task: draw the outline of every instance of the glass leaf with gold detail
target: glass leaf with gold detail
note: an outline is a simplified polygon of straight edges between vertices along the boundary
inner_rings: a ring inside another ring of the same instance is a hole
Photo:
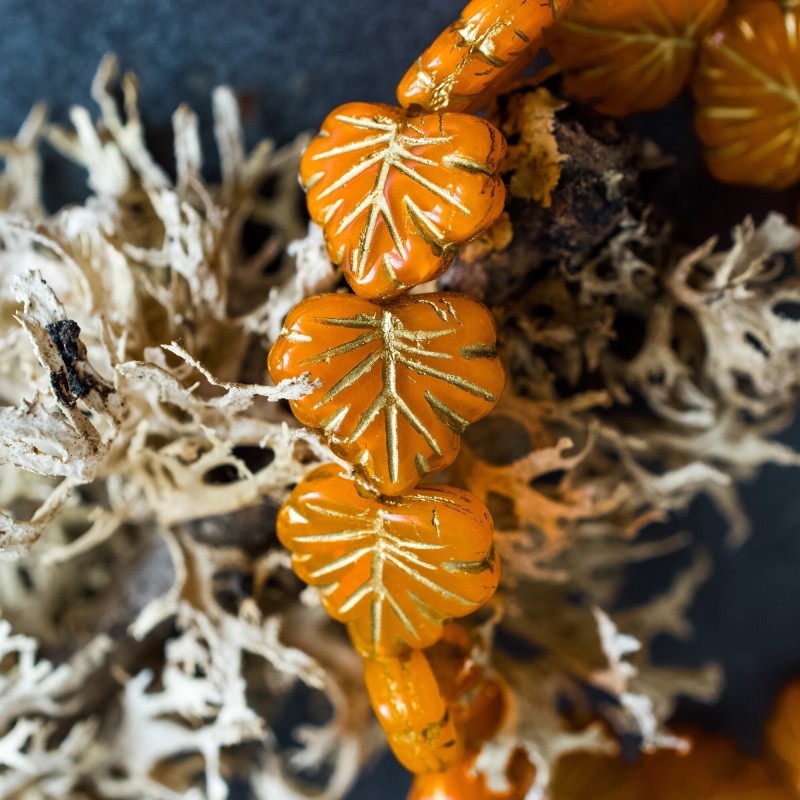
[[[418,107],[428,110],[470,111],[480,107],[494,90],[502,89],[531,61],[541,47],[541,34],[568,5],[571,0],[473,0],[463,10],[458,20],[442,32],[408,71],[399,85],[397,94],[400,104],[405,107]]]
[[[504,387],[504,371],[495,351],[495,329],[491,314],[483,305],[466,296],[448,293],[410,295],[387,305],[378,305],[349,294],[318,295],[302,302],[290,313],[269,357],[269,372],[276,382],[308,373],[318,384],[318,389],[290,404],[300,423],[320,431],[336,454],[354,465],[358,473],[384,495],[399,495],[411,489],[426,474],[451,464],[457,454],[463,429],[492,410]]]
[[[496,171],[507,150],[502,134],[485,120],[465,114],[414,114],[386,105],[351,103],[332,111],[302,157],[300,173],[312,219],[323,227],[329,256],[341,268],[355,293],[369,299],[389,299],[409,288],[434,279],[446,269],[458,248],[477,236],[494,222],[504,207],[505,188]]]
[[[478,499],[462,490],[446,487],[424,487],[398,498],[383,498],[364,491],[340,466],[333,464],[318,468],[296,487],[279,513],[277,530],[281,543],[291,551],[294,571],[303,581],[320,588],[321,604],[332,617],[346,623],[356,648],[365,656],[376,657],[428,646],[440,637],[445,620],[466,615],[481,607],[493,594],[499,582],[499,561],[492,545],[493,525],[488,511]]]
[[[413,774],[437,773],[447,770],[461,761],[464,753],[463,743],[457,722],[442,695],[440,688],[424,654],[418,650],[410,650],[396,657],[381,659],[365,658],[364,677],[371,703],[379,722],[396,757]]]
[[[714,176],[726,182],[775,188],[784,188],[800,180],[800,4],[773,0],[749,0],[734,3],[722,22],[703,42],[699,65],[693,85],[696,101],[695,129],[705,146],[705,156],[709,169]]]
[[[568,92],[589,103],[603,113],[618,116],[660,108],[674,99],[687,84],[695,64],[699,42],[718,20],[725,9],[728,0],[614,0],[574,0],[572,6],[544,37],[547,48],[564,71],[564,85]]]

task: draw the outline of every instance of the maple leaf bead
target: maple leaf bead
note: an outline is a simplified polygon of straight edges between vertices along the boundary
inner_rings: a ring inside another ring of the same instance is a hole
[[[352,102],[335,110],[325,119],[320,134],[314,138],[302,157],[300,173],[311,218],[322,226],[330,259],[341,268],[353,291],[364,298],[386,300],[409,288],[433,280],[445,271],[457,249],[487,229],[503,211],[506,190],[496,171],[507,150],[503,135],[486,120],[463,114],[413,114],[391,106]]]
[[[445,620],[466,615],[480,608],[494,594],[500,577],[499,560],[492,546],[493,525],[488,511],[478,499],[466,492],[448,487],[424,487],[399,498],[389,499],[359,490],[359,485],[336,464],[318,467],[295,488],[278,515],[277,534],[283,545],[291,551],[293,569],[304,582],[320,587],[321,604],[332,617],[347,624],[354,646],[366,657],[384,656],[433,644],[440,636]]]
[[[395,755],[408,770],[415,774],[443,772],[463,759],[463,741],[455,719],[448,706],[424,654],[418,650],[410,650],[397,657],[382,659],[364,659],[364,679],[373,709]]]
[[[786,187],[800,180],[800,14],[800,8],[782,10],[780,4],[772,0],[749,0],[734,3],[718,27],[702,43],[699,65],[692,85],[696,100],[695,128],[705,148],[705,156],[710,172],[720,180],[733,183],[762,186],[778,189]]]
[[[483,667],[474,659],[473,646],[468,633],[459,623],[451,621],[443,627],[440,638],[424,652],[446,699],[456,711],[463,724],[464,739],[467,749],[478,752],[482,743],[490,739],[496,734],[506,717],[509,706],[508,688],[499,676],[485,676]]]
[[[545,35],[545,45],[564,72],[564,86],[569,93],[589,103],[604,114],[619,116],[660,108],[675,98],[688,82],[696,62],[697,47],[704,34],[710,30],[724,11],[728,0],[598,0],[575,0],[571,7]]]
[[[569,4],[568,0],[472,0],[463,10],[458,20],[441,33],[409,70],[399,84],[397,95],[399,103],[406,108],[417,106],[427,110],[471,111],[481,106],[492,90],[506,84],[533,59],[541,46],[540,35]]]
[[[299,422],[320,431],[335,454],[348,461],[382,494],[396,496],[408,491],[427,473],[444,468],[456,458],[463,429],[492,410],[504,387],[504,370],[496,354],[494,321],[487,307],[461,294],[435,293],[408,296],[382,306],[349,294],[326,294],[306,299],[290,313],[269,357],[269,370],[274,382],[307,374],[319,383],[317,389],[290,404]]]

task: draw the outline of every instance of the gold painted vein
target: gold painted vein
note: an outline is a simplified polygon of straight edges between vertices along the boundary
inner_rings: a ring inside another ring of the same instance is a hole
[[[336,465],[326,465],[313,471],[293,492],[278,517],[278,534],[282,543],[293,553],[293,567],[301,579],[320,588],[321,603],[333,617],[348,624],[351,636],[363,654],[374,656],[428,646],[438,639],[444,619],[470,614],[490,598],[499,581],[499,562],[492,546],[492,524],[488,511],[478,499],[462,490],[446,487],[426,487],[402,498],[384,499],[360,491],[354,479]]]
[[[309,372],[320,387],[291,405],[301,423],[322,431],[333,451],[353,464],[384,495],[398,495],[413,488],[423,475],[450,465],[458,452],[461,434],[468,425],[488,413],[498,400],[504,384],[504,371],[496,354],[494,322],[487,308],[468,297],[454,294],[425,294],[406,297],[382,307],[352,295],[336,294],[308,298],[289,315],[283,332],[270,353],[269,371],[275,381]]]

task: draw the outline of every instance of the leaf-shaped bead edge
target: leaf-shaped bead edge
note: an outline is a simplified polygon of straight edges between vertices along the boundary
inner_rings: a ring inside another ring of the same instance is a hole
[[[303,155],[301,163],[301,182],[308,195],[308,207],[313,220],[322,226],[332,262],[341,268],[354,293],[366,299],[387,301],[416,285],[436,279],[448,268],[458,249],[478,237],[497,219],[505,206],[505,187],[498,171],[507,151],[503,134],[484,119],[457,113],[419,113],[379,104],[351,103],[337,108],[327,116],[318,135]],[[476,213],[467,235],[450,237],[452,232],[441,228],[436,219],[406,194],[399,210],[387,198],[387,189],[397,177],[409,180],[436,199],[468,217]],[[420,169],[437,166],[455,176],[485,176],[486,185],[481,192],[481,208],[477,209],[463,202],[458,193],[420,174]],[[344,200],[333,197],[370,169],[376,169],[375,182],[365,196],[331,229],[331,221]],[[390,252],[381,254],[383,277],[369,279],[374,270],[367,267],[375,260],[372,246],[380,225],[385,225],[400,265],[393,265]],[[365,157],[318,191],[314,191],[326,175],[318,166],[325,160],[342,156],[349,157],[363,149]],[[478,131],[487,138],[485,157],[479,158],[459,152],[458,136],[451,131],[459,126],[469,126],[471,138],[462,138],[467,151]],[[426,257],[434,263],[415,277],[408,275],[415,241],[403,237],[400,230],[412,232],[428,250]],[[348,126],[367,133],[366,138],[327,149],[321,148],[337,126]],[[366,220],[352,253],[337,240],[365,213]],[[439,147],[449,143],[452,150],[436,162],[425,156],[425,148]],[[436,135],[422,135],[431,118],[437,119]],[[407,217],[407,224],[399,225],[399,212]],[[329,205],[317,208],[317,203],[329,199]],[[373,153],[369,148],[382,148]]]
[[[697,49],[704,35],[723,14],[728,0],[704,0],[704,5],[693,16],[687,0],[686,18],[682,25],[674,23],[653,0],[647,0],[648,10],[655,10],[657,21],[651,26],[641,24],[615,28],[606,22],[601,3],[590,7],[597,9],[596,25],[574,19],[588,3],[577,0],[570,11],[545,33],[545,44],[554,59],[564,69],[564,87],[568,93],[585,101],[602,113],[620,117],[661,108],[676,98],[689,82],[695,62]],[[649,43],[637,60],[618,58],[627,46],[640,47]],[[579,46],[572,37],[596,38],[596,44]]]
[[[330,615],[346,623],[356,648],[366,657],[385,657],[412,648],[425,648],[437,642],[448,619],[473,613],[492,597],[500,580],[500,561],[492,543],[493,527],[489,511],[478,498],[460,489],[444,486],[428,486],[398,498],[381,497],[365,489],[338,465],[326,464],[312,471],[294,490],[281,509],[277,522],[278,539],[292,553],[294,569],[301,579],[321,588],[321,602]],[[368,579],[356,586],[350,586],[347,598],[337,597],[335,593],[348,576],[347,570],[356,568],[366,557],[369,561]],[[413,531],[423,531],[430,522],[436,537],[429,542],[397,534],[398,517],[408,517],[400,526],[410,525]],[[435,551],[452,551],[454,546],[477,556],[469,560],[430,560]],[[309,571],[309,560],[321,556],[321,548],[345,548],[335,559]],[[387,568],[391,568],[396,576],[423,590],[386,585]],[[395,619],[402,634],[397,641],[385,641],[386,620]],[[441,532],[446,524],[470,539],[459,546]],[[363,621],[352,623],[351,612],[368,599],[368,614]],[[451,613],[435,607],[423,599],[428,591],[441,598]],[[311,524],[316,515],[342,529],[321,531]],[[470,589],[464,592],[447,575],[469,576]],[[331,495],[336,499],[326,505],[324,495]],[[344,503],[347,510],[336,508]],[[417,513],[419,522],[411,521]]]

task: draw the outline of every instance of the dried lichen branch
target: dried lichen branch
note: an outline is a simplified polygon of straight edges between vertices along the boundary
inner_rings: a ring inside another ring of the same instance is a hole
[[[335,627],[324,627],[315,608],[292,607],[296,586],[284,558],[265,569],[262,558],[275,553],[273,510],[325,449],[319,442],[289,428],[278,401],[297,398],[314,387],[305,379],[275,386],[265,385],[265,353],[291,303],[333,285],[338,277],[300,215],[296,171],[302,142],[279,151],[264,142],[248,155],[244,149],[236,99],[225,87],[214,93],[214,122],[223,167],[220,186],[204,183],[197,116],[184,106],[174,114],[176,179],[156,164],[145,145],[134,76],[123,78],[124,113],[113,98],[116,64],[111,56],[102,62],[92,91],[102,113],[96,123],[86,109],[72,110],[73,130],[46,125],[43,110],[36,108],[16,139],[0,147],[6,159],[0,216],[0,342],[0,560],[1,633],[20,654],[0,657],[0,796],[65,798],[88,786],[101,797],[226,798],[233,767],[254,785],[269,786],[274,797],[339,797],[353,781],[375,738],[354,657]],[[39,204],[41,137],[86,168],[91,195],[85,203],[47,215]],[[299,680],[334,704],[328,723],[297,715],[302,747],[292,754],[271,727],[280,721],[283,703]],[[233,607],[225,603],[219,582],[229,575],[258,576],[257,591]],[[329,791],[319,794],[309,774],[328,769]],[[58,667],[34,659],[37,647],[60,654]],[[305,617],[285,634],[284,618]]]
[[[342,798],[380,742],[361,681],[361,665],[339,628],[322,613],[316,592],[302,589],[275,537],[275,512],[293,484],[330,453],[314,434],[293,427],[284,402],[314,388],[306,379],[274,386],[265,383],[265,355],[294,303],[338,284],[318,229],[301,216],[296,171],[303,140],[277,151],[268,141],[246,152],[235,95],[223,87],[213,94],[214,124],[222,168],[218,185],[204,180],[198,117],[184,105],[174,114],[175,178],[146,149],[135,77],[122,78],[122,109],[115,100],[116,61],[107,57],[92,87],[101,116],[75,108],[71,128],[47,125],[44,109],[36,106],[18,134],[0,151],[0,391],[0,797],[40,800],[88,797],[225,800],[233,779],[245,781],[258,798]],[[664,594],[611,615],[624,567],[693,545],[688,533],[654,541],[633,541],[645,525],[668,517],[704,491],[715,499],[739,540],[748,528],[735,489],[764,463],[797,464],[798,456],[772,438],[789,420],[798,399],[799,296],[792,253],[800,243],[799,233],[777,216],[738,227],[731,248],[689,248],[673,240],[637,196],[636,148],[601,122],[589,123],[536,86],[498,103],[497,122],[521,134],[507,167],[514,195],[499,225],[471,247],[443,280],[496,305],[510,387],[495,413],[471,429],[448,478],[480,495],[493,510],[505,569],[502,590],[487,616],[473,620],[474,658],[510,685],[512,712],[477,764],[500,789],[508,754],[522,745],[538,768],[532,796],[543,799],[557,758],[578,749],[613,750],[620,735],[638,736],[644,749],[683,746],[665,727],[680,695],[712,700],[722,680],[716,665],[694,670],[654,667],[649,645],[657,635],[687,636],[687,608],[710,566],[700,551]],[[41,206],[41,139],[86,168],[90,197],[49,215]]]
[[[522,744],[538,767],[533,797],[545,797],[553,762],[572,749],[614,749],[608,729],[638,737],[643,749],[683,746],[665,727],[681,694],[712,702],[722,683],[718,665],[696,670],[654,667],[647,645],[657,635],[687,636],[686,612],[697,588],[709,575],[709,560],[700,553],[668,592],[612,619],[591,606],[608,607],[617,597],[624,565],[691,545],[690,537],[640,544],[629,541],[651,523],[667,520],[703,493],[711,497],[729,523],[731,544],[742,542],[750,527],[738,500],[737,485],[767,464],[798,465],[799,455],[774,438],[793,418],[800,388],[798,286],[795,258],[800,232],[774,213],[758,226],[748,219],[733,232],[733,245],[723,250],[714,240],[694,249],[674,240],[637,195],[636,168],[630,145],[602,121],[555,111],[559,104],[540,91],[525,88],[498,103],[498,122],[509,134],[522,129],[517,116],[524,107],[541,106],[529,121],[549,120],[544,133],[562,149],[562,180],[546,195],[550,179],[520,146],[507,165],[511,182],[531,184],[508,205],[508,219],[514,235],[482,240],[444,279],[448,288],[476,292],[487,302],[498,302],[501,351],[510,375],[505,397],[492,416],[476,427],[447,478],[481,496],[493,511],[504,568],[502,629],[534,655],[518,663],[506,653],[495,653],[494,664],[509,679],[519,708],[511,724],[478,762],[501,789],[504,758]],[[581,685],[594,685],[611,696],[601,709],[588,702]],[[575,710],[567,721],[556,707],[557,695]]]

